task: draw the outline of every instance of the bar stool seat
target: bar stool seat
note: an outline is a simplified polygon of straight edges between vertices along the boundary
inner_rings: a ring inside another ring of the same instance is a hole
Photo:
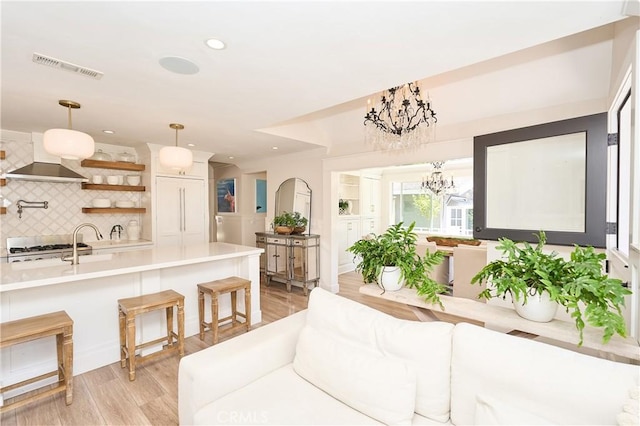
[[[137,362],[154,358],[161,355],[176,352],[182,357],[184,353],[184,296],[172,290],[166,290],[161,292],[122,299],[118,299],[120,338],[120,350],[121,368],[126,367],[128,361],[130,382],[135,380],[135,370]],[[166,336],[150,341],[136,345],[136,332],[135,319],[139,315],[159,309],[166,309],[166,326],[167,332]],[[144,356],[136,354],[136,350],[167,341],[163,349]],[[177,307],[177,322],[178,334],[173,331],[173,316],[175,307]]]
[[[71,405],[73,397],[73,321],[64,310],[51,313],[12,321],[0,324],[0,349],[18,344],[50,336],[56,336],[57,361],[57,370],[7,386],[0,388],[0,394],[55,376],[59,377],[56,387],[41,392],[37,389],[26,392],[25,397],[15,402],[0,407],[0,413],[22,406],[30,402],[65,391],[65,399],[66,405]]]
[[[204,340],[204,333],[206,328],[212,329],[213,335],[213,344],[218,343],[218,333],[219,325],[224,322],[230,320],[232,325],[229,330],[245,327],[247,332],[250,330],[251,322],[251,281],[234,276],[205,283],[198,284],[198,302],[199,310],[200,340]],[[227,293],[231,293],[231,315],[223,318],[219,318],[219,296]],[[208,293],[211,297],[211,322],[205,322],[204,315],[204,295]],[[237,307],[237,290],[244,290],[245,306],[245,313],[238,312]],[[237,319],[238,315],[246,320],[241,323]]]

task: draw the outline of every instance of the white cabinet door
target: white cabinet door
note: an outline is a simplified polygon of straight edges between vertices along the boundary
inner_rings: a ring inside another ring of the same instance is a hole
[[[360,227],[360,223],[359,219],[339,220],[339,231],[338,249],[339,257],[338,261],[339,265],[339,272],[341,273],[349,271],[355,268],[353,261],[353,254],[347,251],[347,249],[362,237]]]
[[[200,180],[165,177],[156,177],[156,196],[156,242],[158,246],[177,245],[206,242],[206,232],[205,228],[206,218],[205,202],[206,198],[204,181]]]
[[[361,192],[360,215],[367,216],[379,216],[380,214],[381,186],[380,179],[366,177],[362,177],[361,182]]]
[[[206,241],[205,222],[205,186],[203,180],[182,179],[183,199],[183,213],[182,244],[200,243]]]
[[[379,217],[368,217],[362,219],[362,235],[372,234],[376,234],[376,235],[380,234],[380,221]]]
[[[182,241],[182,183],[180,179],[161,177],[156,177],[156,189],[157,193],[156,198],[156,244],[159,246],[180,245]]]
[[[188,177],[203,178],[207,178],[208,174],[207,163],[200,161],[193,161],[192,166],[185,170],[177,170],[165,167],[161,165],[158,160],[156,174],[160,175],[177,176]]]

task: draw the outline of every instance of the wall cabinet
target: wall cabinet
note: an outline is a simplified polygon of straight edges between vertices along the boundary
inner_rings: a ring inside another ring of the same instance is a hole
[[[353,254],[347,251],[347,249],[362,237],[360,222],[360,218],[341,218],[338,222],[339,231],[338,248],[338,259],[339,273],[348,272],[354,270],[355,266],[353,262]]]
[[[271,280],[285,283],[290,293],[292,284],[303,287],[304,294],[308,295],[308,284],[312,282],[315,287],[319,283],[320,258],[320,248],[319,235],[283,235],[264,233],[256,233],[256,247],[263,243],[265,247],[265,266],[266,284],[270,285]]]
[[[205,184],[204,180],[166,177],[158,176],[156,180],[156,190],[160,196],[156,197],[156,219],[157,233],[156,244],[160,246],[188,244],[206,242],[207,240],[205,199],[206,200]]]
[[[368,177],[362,177],[360,183],[360,215],[365,216],[380,216],[381,184],[380,179]]]
[[[187,177],[192,177],[199,178],[206,177],[208,173],[207,166],[207,162],[194,160],[192,166],[185,170],[177,170],[165,167],[158,162],[157,166],[156,175],[178,176]]]

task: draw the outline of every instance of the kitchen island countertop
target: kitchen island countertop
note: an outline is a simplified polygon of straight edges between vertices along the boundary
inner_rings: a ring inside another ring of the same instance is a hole
[[[260,254],[263,250],[259,248],[225,243],[202,243],[193,245],[149,248],[106,255],[81,256],[79,265],[71,265],[58,259],[31,261],[33,262],[4,263],[0,264],[0,292],[39,287],[84,280],[193,264],[226,259],[256,254]]]

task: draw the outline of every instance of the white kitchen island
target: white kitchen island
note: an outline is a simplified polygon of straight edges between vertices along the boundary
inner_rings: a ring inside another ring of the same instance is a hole
[[[0,321],[4,322],[61,310],[65,310],[74,321],[74,376],[114,362],[119,361],[119,333],[117,299],[172,289],[185,296],[185,336],[198,334],[197,284],[234,275],[250,280],[252,284],[252,324],[261,323],[259,265],[260,248],[223,243],[204,243],[194,245],[154,248],[117,253],[81,256],[79,265],[71,265],[58,259],[12,263],[3,263],[0,267]],[[2,349],[2,384],[5,385],[55,369],[55,340],[50,338]],[[140,316],[137,325],[137,338],[142,341],[149,341],[166,333],[164,312],[157,311]],[[221,318],[230,314],[230,297],[223,297],[220,303]],[[208,310],[206,320],[211,319]],[[244,298],[238,297],[242,304]]]

